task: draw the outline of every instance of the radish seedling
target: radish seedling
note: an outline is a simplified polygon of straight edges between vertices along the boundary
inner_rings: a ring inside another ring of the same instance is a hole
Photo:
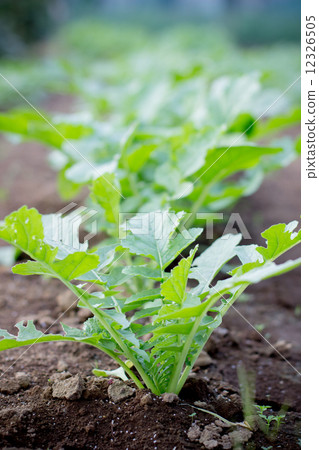
[[[262,280],[290,271],[301,263],[299,259],[277,264],[273,261],[300,242],[300,232],[294,232],[298,222],[274,225],[261,234],[268,241],[265,247],[256,245],[240,246],[241,235],[228,235],[218,239],[200,255],[196,256],[197,246],[191,249],[187,257],[182,257],[172,270],[167,269],[187,246],[194,242],[202,230],[194,227],[183,234],[177,231],[185,213],[154,212],[147,214],[148,228],[142,235],[137,229],[134,219],[128,222],[129,235],[119,243],[92,251],[81,251],[67,252],[62,241],[54,248],[47,222],[36,210],[23,207],[8,216],[0,230],[0,237],[28,255],[32,260],[13,266],[13,273],[24,275],[43,275],[57,278],[78,297],[78,307],[90,309],[94,317],[87,320],[82,329],[72,328],[62,323],[65,334],[44,334],[36,329],[32,321],[20,322],[16,325],[19,331],[17,337],[1,329],[0,350],[51,341],[74,341],[86,343],[100,349],[116,361],[139,388],[146,386],[155,394],[170,392],[178,394],[183,386],[202,349],[212,333],[221,323],[224,315],[247,287]],[[135,278],[143,278],[152,282],[152,289],[140,290],[129,297],[123,288]],[[132,257],[132,265],[112,268],[116,249],[129,251]],[[237,265],[226,278],[216,282],[216,277],[224,265],[235,257],[239,259]],[[98,292],[87,292],[92,284],[101,286]],[[189,288],[189,279],[197,281],[196,287]],[[145,256],[145,263],[141,265],[134,262],[139,260]]]

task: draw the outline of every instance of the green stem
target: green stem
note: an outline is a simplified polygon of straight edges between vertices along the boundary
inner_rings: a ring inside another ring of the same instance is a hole
[[[89,309],[95,317],[99,320],[101,324],[108,332],[117,344],[121,350],[124,356],[131,361],[139,373],[146,385],[150,390],[156,394],[159,393],[153,381],[149,376],[144,370],[136,358],[133,352],[129,348],[123,341],[121,337],[116,332],[105,319],[102,313],[98,309],[93,307],[88,303],[85,294],[81,298],[87,309]],[[75,286],[70,282],[59,277],[62,282],[78,297],[78,292]]]
[[[182,353],[179,357],[177,365],[176,365],[170,382],[168,388],[168,392],[178,393],[177,392],[177,386],[181,371],[184,364],[191,345],[194,337],[200,324],[202,317],[203,316],[199,316],[195,321],[190,334],[189,334],[187,339],[183,347]]]
[[[179,393],[183,386],[198,357],[203,348],[208,340],[211,334],[213,333],[214,329],[213,329],[205,341],[203,345],[199,347],[197,351],[193,357],[193,363],[190,365],[185,367],[185,368],[178,382],[177,389],[177,394]],[[241,287],[233,297],[231,301],[229,302],[221,309],[220,313],[222,317],[225,315],[228,310],[242,293],[246,288],[249,284],[250,283],[246,283],[245,285]],[[209,305],[209,307],[204,310],[204,312],[201,317],[201,320],[208,311],[218,300],[218,298],[214,303]]]
[[[236,427],[238,426],[252,430],[248,422],[244,421],[245,422],[232,422],[213,412],[202,408],[197,407],[187,403],[183,403],[186,405],[198,410],[209,414],[212,415],[231,427]]]
[[[200,316],[196,318],[192,328],[191,332],[188,336],[183,348],[183,350],[178,363],[174,371],[173,376],[169,385],[169,389],[173,389],[171,391],[178,394],[180,390],[184,383],[184,381],[180,388],[179,387],[180,384],[179,379],[181,375],[182,369],[191,346],[193,342],[194,337],[203,318],[206,314],[209,309],[218,301],[220,297],[216,297],[216,295],[212,296],[213,302],[207,301],[207,305]],[[192,365],[186,366],[182,375],[182,379],[184,376],[186,381],[188,374],[192,368]]]
[[[139,191],[136,183],[136,179],[135,174],[133,174],[129,167],[127,160],[127,154],[126,150],[128,149],[124,148],[122,152],[122,158],[123,166],[126,172],[129,185],[134,196],[139,197]]]

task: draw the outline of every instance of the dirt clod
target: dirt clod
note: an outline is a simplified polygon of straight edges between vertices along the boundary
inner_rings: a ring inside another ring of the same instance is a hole
[[[73,376],[72,375],[70,372],[64,372],[62,373],[55,373],[50,376],[49,380],[48,380],[50,384],[53,384],[59,381],[62,381],[67,379]]]
[[[204,380],[198,377],[189,377],[187,380],[180,393],[180,398],[188,402],[201,401],[206,401],[209,395],[209,392],[207,384]]]
[[[143,395],[140,400],[140,404],[141,406],[150,405],[153,403],[152,395],[149,393],[147,393]]]
[[[223,435],[221,438],[220,443],[223,449],[226,450],[232,449],[232,441],[229,435]]]
[[[172,393],[165,393],[161,395],[163,402],[168,403],[175,403],[179,402],[179,398],[176,394]]]
[[[212,449],[217,447],[218,445],[218,440],[219,440],[221,436],[222,428],[217,426],[213,423],[206,426],[205,427],[201,434],[199,442],[203,444],[207,449]]]
[[[44,400],[48,400],[51,399],[52,395],[52,387],[50,386],[48,386],[44,388],[42,393],[42,397]]]
[[[199,439],[201,434],[201,432],[200,428],[197,424],[193,424],[189,429],[187,433],[188,438],[192,441],[195,441]]]
[[[244,443],[248,441],[252,435],[252,431],[248,430],[247,428],[243,428],[241,427],[236,430],[229,433],[230,438],[232,439],[233,445],[238,445],[238,443]]]
[[[29,375],[24,372],[18,372],[15,374],[15,378],[16,380],[19,384],[21,388],[26,389],[30,386],[30,379]]]
[[[68,367],[68,364],[63,360],[59,360],[57,364],[57,371],[59,372],[63,372],[67,371]]]
[[[66,379],[65,380],[55,381],[52,386],[52,396],[55,398],[60,398],[60,399],[64,398],[68,400],[76,400],[80,398],[82,394],[84,387],[83,379],[78,374],[74,376]]]
[[[206,449],[213,449],[217,447],[218,447],[218,441],[215,439],[207,439],[203,440],[200,440],[200,443],[202,443]]]
[[[195,406],[199,408],[208,408],[208,404],[206,402],[200,401],[196,401],[194,402],[194,406]]]
[[[7,395],[10,395],[15,393],[19,391],[21,387],[17,380],[0,379],[0,393]]]
[[[83,393],[83,398],[88,399],[107,399],[108,397],[108,388],[110,385],[110,383],[108,379],[100,377],[90,376],[92,377],[87,377],[86,382],[85,389]]]
[[[122,381],[120,380],[114,380],[114,381],[108,388],[108,393],[109,397],[112,401],[116,403],[120,401],[125,400],[133,396],[135,392],[135,389],[129,386]]]

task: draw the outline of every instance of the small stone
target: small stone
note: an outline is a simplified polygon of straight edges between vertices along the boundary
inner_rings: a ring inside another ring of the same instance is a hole
[[[176,394],[172,393],[163,393],[161,396],[163,402],[168,403],[177,403],[179,401],[179,397]]]
[[[153,400],[151,394],[149,393],[147,393],[143,395],[140,400],[140,405],[142,406],[149,405],[153,404]]]
[[[189,429],[187,433],[188,438],[193,442],[199,439],[201,434],[201,431],[199,426],[195,424],[193,424]]]
[[[80,398],[84,388],[84,384],[82,379],[78,374],[74,376],[63,380],[54,382],[52,388],[52,396],[55,398],[64,398],[68,400],[76,400]]]
[[[24,372],[18,372],[15,374],[15,378],[16,380],[19,384],[21,388],[26,389],[30,386],[30,379],[29,375]]]
[[[195,365],[201,367],[206,367],[212,364],[213,364],[213,359],[209,356],[207,352],[203,350],[200,354],[196,361]]]
[[[68,367],[68,364],[63,360],[59,360],[57,364],[57,371],[59,372],[63,372],[67,371]]]
[[[17,380],[2,379],[0,382],[0,393],[7,395],[13,394],[19,391],[21,387]]]
[[[108,388],[108,393],[109,397],[112,401],[116,403],[123,400],[127,399],[133,396],[135,392],[135,389],[125,384],[123,381],[119,380],[114,380],[114,381]]]

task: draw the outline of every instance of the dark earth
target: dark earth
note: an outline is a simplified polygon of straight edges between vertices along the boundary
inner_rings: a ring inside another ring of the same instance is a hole
[[[145,391],[131,390],[132,386],[120,385],[123,400],[114,398],[110,387],[120,382],[92,377],[92,368],[116,368],[106,355],[84,344],[72,343],[50,343],[0,353],[0,448],[55,449],[182,449],[228,448],[265,449],[300,449],[300,314],[300,272],[296,270],[283,276],[266,281],[250,289],[227,315],[220,329],[216,330],[209,341],[179,399],[157,397]],[[47,153],[43,146],[29,142],[13,146],[2,137],[0,142],[1,188],[0,219],[23,204],[38,208],[41,213],[55,212],[65,205],[56,192],[56,176],[47,163]],[[34,319],[39,329],[60,332],[59,319],[69,299],[64,288],[55,280],[13,275],[8,268],[0,267],[1,292],[0,297],[0,327],[15,333],[14,324],[23,319]],[[261,243],[260,232],[272,224],[300,218],[300,172],[299,161],[269,177],[257,193],[237,206],[235,210],[240,213],[253,239]],[[238,374],[242,374],[253,392],[255,404],[270,405],[269,414],[286,414],[277,432],[272,426],[270,433],[255,426],[252,432],[242,427],[230,428],[208,412],[214,412],[233,422],[243,422],[243,396],[239,388]],[[78,327],[87,317],[86,312],[72,309],[63,315],[63,322]],[[63,99],[53,97],[49,109],[66,109]]]

